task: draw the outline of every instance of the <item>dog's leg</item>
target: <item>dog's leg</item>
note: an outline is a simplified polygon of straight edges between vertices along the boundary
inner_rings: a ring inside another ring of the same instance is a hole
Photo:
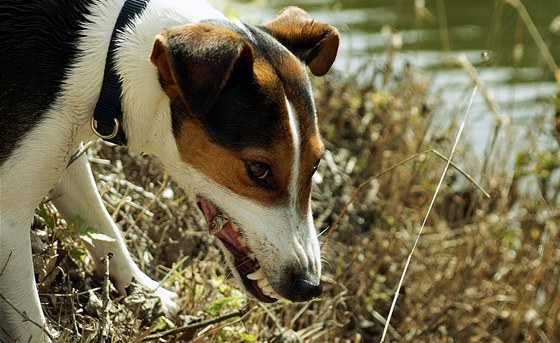
[[[86,225],[115,240],[111,242],[94,240],[94,246],[86,245],[96,264],[96,270],[100,272],[100,259],[112,251],[113,256],[110,262],[110,269],[111,279],[119,292],[126,294],[125,289],[130,283],[133,278],[141,284],[152,290],[160,297],[165,308],[170,312],[175,312],[179,309],[173,300],[177,295],[161,287],[157,288],[158,284],[139,269],[130,256],[125,243],[116,225],[105,208],[96,186],[86,154],[83,154],[69,166],[50,194],[53,203],[68,223],[72,223],[79,217],[84,220]]]
[[[40,327],[45,328],[46,321],[41,309],[39,297],[37,292],[33,269],[31,245],[29,233],[30,221],[32,214],[32,209],[29,215],[18,218],[14,217],[9,213],[0,213],[0,342],[11,342],[16,339],[23,342],[50,342]],[[39,325],[36,325],[29,320],[24,321],[24,315]]]

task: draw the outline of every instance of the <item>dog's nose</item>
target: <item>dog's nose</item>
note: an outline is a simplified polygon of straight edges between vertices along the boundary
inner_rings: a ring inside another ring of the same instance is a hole
[[[292,283],[290,289],[290,300],[296,302],[307,301],[317,297],[321,295],[322,291],[322,285],[319,281],[316,283],[309,281],[308,279],[296,277]]]

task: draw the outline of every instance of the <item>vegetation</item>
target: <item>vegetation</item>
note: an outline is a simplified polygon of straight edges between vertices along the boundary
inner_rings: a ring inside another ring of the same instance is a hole
[[[231,277],[213,240],[206,234],[206,226],[192,201],[173,183],[155,159],[125,154],[123,149],[97,145],[91,151],[95,174],[107,206],[120,226],[139,265],[157,280],[167,275],[165,286],[179,292],[182,310],[179,316],[166,316],[157,310],[156,301],[140,291],[129,300],[112,291],[109,312],[112,341],[140,341],[147,335],[245,309],[243,319],[237,317],[176,335],[165,336],[161,341],[193,340],[200,342],[288,341],[287,334],[295,341],[372,341],[379,340],[398,280],[446,161],[429,151],[366,183],[334,229],[320,236],[325,263],[324,290],[322,298],[306,304],[281,303],[270,305],[257,304],[248,299]],[[560,235],[559,148],[549,122],[532,125],[511,169],[507,168],[507,156],[492,154],[481,183],[492,196],[488,199],[455,169],[450,170],[411,263],[390,327],[388,336],[395,341],[485,340],[522,341],[554,341],[560,338]],[[431,149],[447,154],[458,124],[453,119],[447,127],[431,128],[438,100],[430,92],[429,80],[411,68],[396,76],[380,67],[372,77],[383,81],[360,86],[351,79],[335,76],[316,82],[317,104],[323,134],[329,150],[316,177],[314,200],[317,228],[332,226],[358,186],[372,176],[420,152]],[[47,203],[38,210],[33,232],[36,244],[35,262],[46,312],[61,332],[63,341],[88,341],[100,328],[102,281],[94,277],[87,255],[83,253],[83,241],[102,238],[79,222],[68,225],[57,218],[55,210]],[[480,175],[480,162],[472,162],[467,150],[462,150],[454,161],[469,174]],[[549,140],[543,147],[542,138],[548,135]]]
[[[333,73],[327,78],[314,80],[321,129],[328,150],[316,176],[313,197],[317,228],[331,228],[320,236],[324,260],[323,297],[303,305],[283,301],[270,305],[257,304],[246,296],[230,274],[196,206],[170,178],[156,159],[132,155],[100,143],[90,149],[95,175],[105,203],[120,227],[140,267],[156,279],[165,279],[164,286],[179,293],[182,311],[176,316],[165,316],[149,294],[135,288],[127,298],[110,291],[110,304],[102,306],[103,281],[95,277],[83,248],[84,240],[107,239],[79,222],[66,224],[48,202],[38,209],[32,232],[35,266],[45,310],[63,342],[96,342],[103,312],[108,313],[110,337],[113,342],[139,342],[145,339],[162,342],[192,341],[197,342],[379,342],[397,285],[446,162],[440,155],[448,156],[467,103],[442,113],[442,100],[434,93],[428,77],[410,65],[395,74],[390,53],[385,63],[371,68],[368,81]],[[560,133],[550,112],[555,99],[544,99],[543,113],[537,113],[523,135],[514,137],[523,145],[512,145],[504,138],[519,133],[497,115],[494,134],[481,161],[469,153],[470,138],[462,138],[453,161],[491,194],[489,199],[456,168],[450,168],[415,251],[388,329],[388,341],[436,341],[557,342],[560,338]],[[473,84],[482,83],[463,60],[465,71],[472,71]],[[149,336],[187,326],[177,333]],[[490,96],[487,111],[493,110]]]

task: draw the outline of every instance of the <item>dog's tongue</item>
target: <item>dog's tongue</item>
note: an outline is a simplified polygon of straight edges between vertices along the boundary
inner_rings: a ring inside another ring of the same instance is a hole
[[[207,222],[210,225],[212,221],[219,213],[217,209],[211,204],[207,201],[199,197],[197,202],[199,207],[204,214]]]
[[[247,253],[248,249],[237,228],[228,218],[223,215],[209,202],[199,197],[197,204],[204,214],[209,228],[209,233],[216,236],[226,244],[237,250],[240,253]]]
[[[200,197],[196,199],[198,206],[204,214],[206,220],[209,228],[209,233],[217,238],[230,253],[234,261],[232,267],[236,269],[244,285],[249,292],[262,301],[269,302],[276,301],[280,296],[274,292],[268,282],[264,285],[265,276],[259,280],[251,279],[247,276],[252,275],[258,271],[262,271],[256,258],[252,252],[239,229],[233,221],[223,214],[211,203]],[[267,291],[262,291],[264,286]]]

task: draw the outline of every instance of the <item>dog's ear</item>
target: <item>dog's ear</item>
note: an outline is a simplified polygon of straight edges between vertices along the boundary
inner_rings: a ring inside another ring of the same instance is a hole
[[[312,73],[317,76],[321,76],[327,73],[334,61],[338,50],[339,42],[339,34],[336,28],[327,24],[316,21],[302,9],[292,6],[284,9],[279,13],[277,17],[263,25],[267,31],[297,56],[301,60],[308,65]]]
[[[207,113],[215,103],[227,82],[235,76],[251,75],[254,57],[252,48],[240,35],[229,29],[206,23],[198,23],[166,29],[156,37],[150,60],[157,68],[160,74],[160,80],[164,89],[173,89],[178,90],[193,116],[201,116]]]

